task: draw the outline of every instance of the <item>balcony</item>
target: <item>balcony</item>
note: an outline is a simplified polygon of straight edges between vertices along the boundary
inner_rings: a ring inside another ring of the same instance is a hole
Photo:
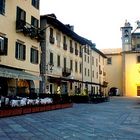
[[[67,50],[67,44],[65,42],[63,45],[63,49],[66,50]]]
[[[50,43],[53,44],[55,43],[55,40],[53,36],[50,36],[49,39]]]
[[[40,31],[39,33],[39,28],[37,28],[33,26],[25,21],[21,20],[17,20],[16,23],[16,30],[17,32],[21,32],[26,36],[28,36],[32,39],[40,39],[42,37],[43,39],[43,35]]]
[[[71,70],[68,68],[64,67],[62,70],[62,75],[63,77],[67,77],[71,75]]]

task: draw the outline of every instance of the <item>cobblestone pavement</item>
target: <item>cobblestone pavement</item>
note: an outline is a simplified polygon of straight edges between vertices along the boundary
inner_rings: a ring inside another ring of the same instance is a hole
[[[0,140],[140,140],[140,98],[113,97],[107,102],[96,104],[74,104],[73,108],[70,108],[45,112],[29,114],[20,116],[10,117],[0,119]]]

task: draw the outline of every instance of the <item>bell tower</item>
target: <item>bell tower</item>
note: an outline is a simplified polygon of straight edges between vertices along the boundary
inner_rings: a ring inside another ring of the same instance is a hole
[[[130,23],[129,22],[128,23],[126,19],[124,26],[125,27],[121,27],[122,35],[122,50],[123,52],[132,50],[131,45],[131,32],[133,28],[132,27]]]

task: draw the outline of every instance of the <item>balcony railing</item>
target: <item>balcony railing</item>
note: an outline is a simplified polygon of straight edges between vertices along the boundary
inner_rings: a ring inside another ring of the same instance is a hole
[[[39,28],[37,28],[23,20],[17,20],[16,23],[16,30],[17,32],[21,32],[26,36],[32,37],[30,38],[32,39],[36,39],[41,40],[39,39],[44,39],[44,35],[43,32],[40,32]]]
[[[62,75],[63,77],[67,77],[67,76],[71,75],[71,70],[69,68],[65,67],[62,69]]]

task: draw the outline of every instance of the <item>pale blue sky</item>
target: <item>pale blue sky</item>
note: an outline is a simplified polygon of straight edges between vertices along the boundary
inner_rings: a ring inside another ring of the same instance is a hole
[[[58,17],[56,18],[62,22],[62,23],[67,24],[74,25],[74,29],[76,33],[90,40],[94,43],[96,43],[96,48],[111,48],[115,47],[116,48],[121,47],[121,34],[120,27],[123,26],[126,19],[129,21],[134,28],[136,27],[136,23],[135,22],[140,19],[140,0],[41,0],[41,6],[40,4],[41,14],[47,14],[54,13]]]

